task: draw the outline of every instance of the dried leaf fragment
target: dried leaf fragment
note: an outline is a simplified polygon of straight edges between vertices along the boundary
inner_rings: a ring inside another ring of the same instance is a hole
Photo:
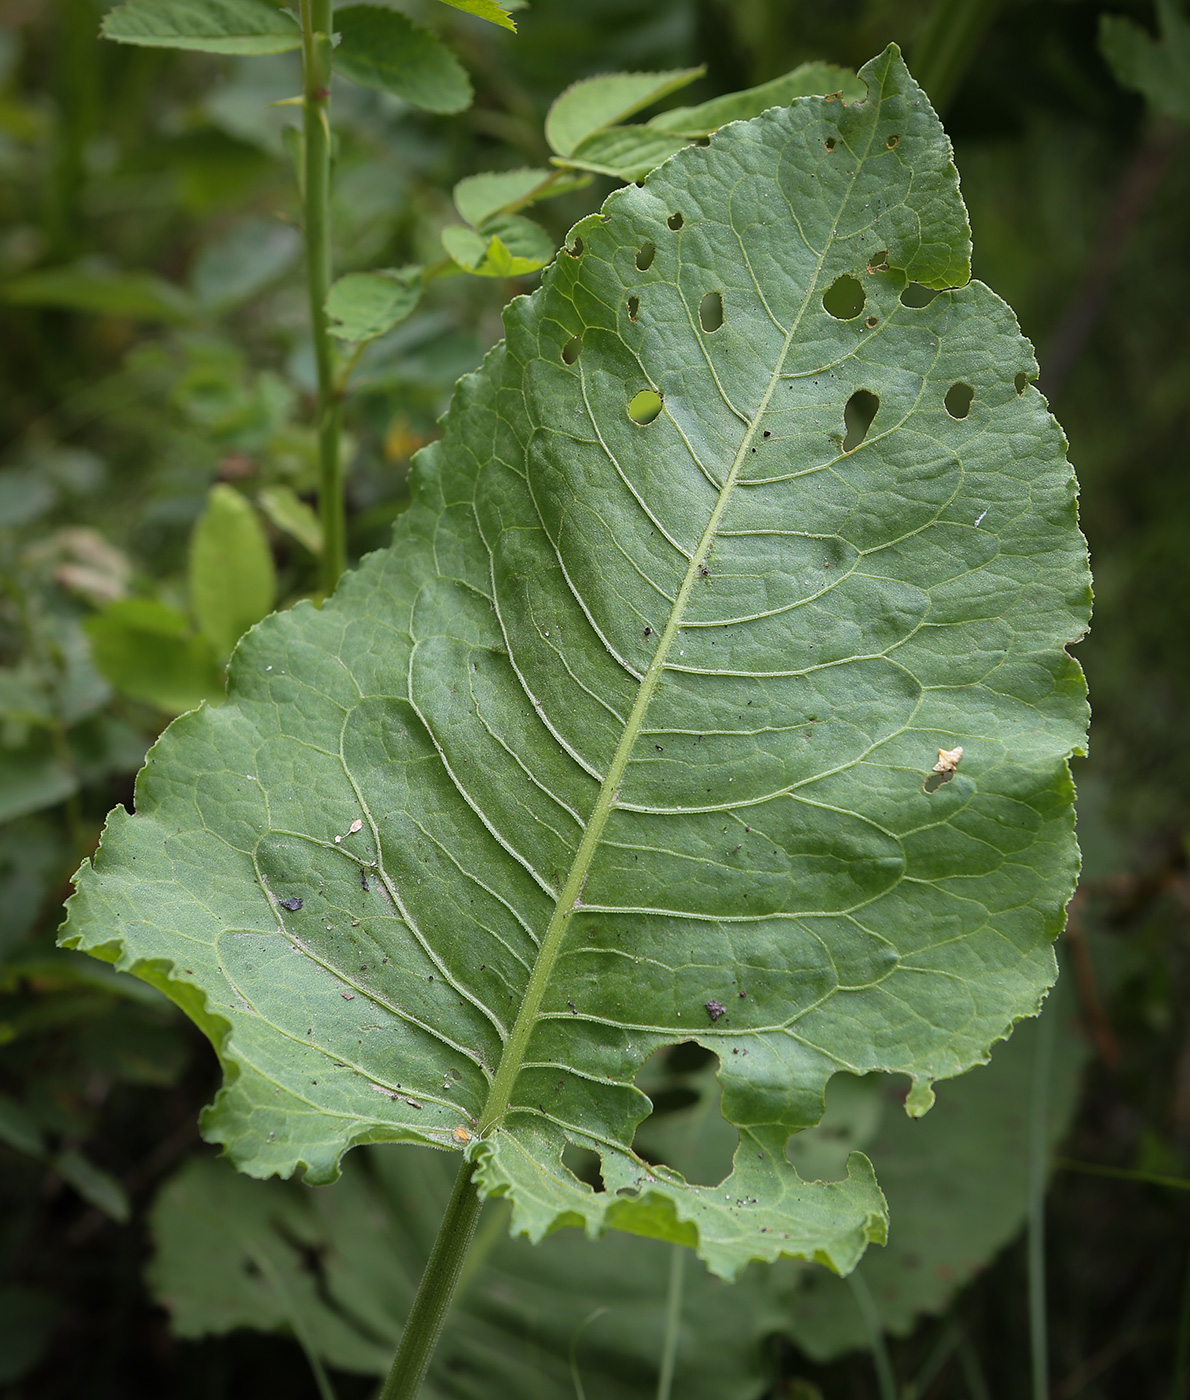
[[[938,760],[933,767],[933,772],[952,776],[963,756],[963,749],[960,745],[951,750],[938,749]]]

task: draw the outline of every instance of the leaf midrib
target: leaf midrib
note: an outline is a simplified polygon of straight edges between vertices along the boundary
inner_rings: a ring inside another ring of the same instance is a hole
[[[765,393],[754,412],[696,549],[691,554],[687,571],[662,632],[654,656],[639,685],[638,692],[567,877],[556,903],[537,955],[523,999],[479,1119],[477,1136],[481,1139],[498,1126],[510,1104],[513,1087],[524,1063],[525,1053],[572,914],[581,906],[582,892],[650,704],[679,631],[689,596],[698,578],[698,569],[708,555],[755,435],[781,378],[788,353],[816,290],[823,263],[834,242],[838,223],[849,203],[857,179],[869,155],[877,120],[873,118],[866,151],[858,158],[850,184],[841,201],[807,285],[806,294],[787,333]]]

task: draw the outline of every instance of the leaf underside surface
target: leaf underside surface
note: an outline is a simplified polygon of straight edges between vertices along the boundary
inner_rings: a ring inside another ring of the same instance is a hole
[[[1051,946],[1078,868],[1067,757],[1082,748],[1086,713],[1082,674],[1063,648],[1085,631],[1090,592],[1064,438],[1029,382],[1037,367],[1008,307],[969,276],[969,233],[947,138],[893,46],[863,70],[864,102],[805,98],[690,147],[578,225],[538,292],[507,307],[506,339],[456,391],[442,441],[421,454],[392,549],[371,556],[320,611],[306,604],[249,632],[232,659],[228,704],[181,718],[153,750],[138,782],[135,816],[115,810],[93,867],[83,866],[63,939],[155,982],[209,1033],[226,1073],[203,1127],[243,1171],[331,1180],[350,1145],[400,1139],[468,1152],[481,1193],[511,1197],[513,1230],[537,1239],[562,1225],[613,1227],[693,1245],[715,1273],[731,1278],[752,1258],[815,1257],[844,1272],[885,1229],[883,1199],[863,1155],[839,1183],[803,1183],[785,1155],[789,1135],[818,1120],[831,1074],[889,1069],[911,1075],[910,1111],[928,1108],[931,1080],[963,1072],[1037,1005],[1055,975]],[[651,1106],[632,1080],[655,1049],[691,1039],[718,1055],[723,1115],[740,1133],[730,1176],[703,1187],[633,1154],[633,1134]],[[561,1163],[568,1142],[599,1154],[603,1191],[584,1184]],[[822,300],[842,275],[858,283],[864,308],[842,320]],[[859,390],[878,403],[861,442],[844,450]],[[949,782],[926,783],[938,750],[964,749]],[[642,390],[662,406],[646,425],[630,415]]]

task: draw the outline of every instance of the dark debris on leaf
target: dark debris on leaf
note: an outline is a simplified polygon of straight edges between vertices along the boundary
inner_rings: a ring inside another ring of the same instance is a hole
[[[713,999],[707,1001],[704,1005],[712,1023],[717,1022],[720,1018],[726,1014],[726,1007],[722,1002]]]
[[[294,897],[279,901],[281,907],[291,912],[296,912],[302,909],[304,901],[300,898]]]

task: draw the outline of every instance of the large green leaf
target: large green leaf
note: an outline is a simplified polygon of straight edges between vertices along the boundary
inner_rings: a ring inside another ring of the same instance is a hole
[[[450,1189],[453,1168],[441,1155],[404,1149],[362,1153],[348,1164],[333,1189],[312,1191],[298,1183],[252,1182],[211,1160],[193,1160],[163,1189],[152,1212],[157,1251],[151,1275],[156,1298],[169,1310],[176,1335],[193,1338],[243,1327],[296,1333],[328,1363],[346,1370],[380,1375],[387,1369]],[[653,1400],[664,1337],[673,1248],[620,1233],[596,1245],[574,1231],[563,1231],[535,1248],[507,1237],[507,1207],[492,1201],[481,1225],[469,1273],[435,1356],[424,1394],[460,1400],[574,1399],[576,1372],[587,1400]],[[674,1394],[693,1400],[751,1400],[763,1393],[767,1367],[763,1339],[780,1329],[788,1302],[756,1269],[733,1288],[693,1267],[687,1269]],[[715,1348],[699,1347],[696,1339],[713,1335]]]
[[[864,68],[864,103],[801,99],[686,150],[579,225],[537,294],[507,308],[507,341],[457,390],[441,442],[421,455],[392,549],[372,556],[320,611],[307,605],[253,630],[235,652],[228,705],[176,722],[138,780],[135,817],[114,811],[93,868],[84,866],[63,939],[149,979],[185,1007],[217,1044],[227,1079],[203,1126],[245,1172],[331,1179],[351,1144],[400,1139],[467,1151],[481,1192],[511,1197],[513,1229],[538,1239],[561,1224],[612,1227],[695,1245],[714,1271],[732,1277],[750,1259],[810,1255],[845,1271],[884,1229],[883,1201],[862,1155],[842,1183],[804,1184],[785,1158],[786,1139],[821,1116],[825,1083],[838,1069],[908,1073],[914,1114],[931,1103],[930,1083],[980,1062],[1053,981],[1052,947],[1077,867],[1067,757],[1082,746],[1086,713],[1081,673],[1063,648],[1084,631],[1090,594],[1063,436],[1029,382],[1037,367],[1009,309],[969,275],[969,237],[948,142],[894,47]],[[694,1038],[719,1056],[724,1116],[740,1130],[731,1176],[712,1187],[645,1163],[630,1146],[649,1105],[632,1080],[656,1048]],[[599,1153],[603,1191],[583,1184],[560,1161],[566,1143]]]
[[[271,54],[301,47],[300,28],[290,15],[263,0],[139,0],[135,3],[118,6],[103,17],[101,32],[108,39],[139,45],[239,55]]]
[[[296,1183],[253,1183],[212,1160],[192,1160],[162,1191],[152,1212],[157,1251],[151,1279],[178,1336],[193,1337],[241,1328],[298,1332],[329,1364],[379,1375],[386,1371],[451,1184],[452,1164],[443,1154],[371,1149],[349,1161],[334,1189],[312,1191]],[[860,1145],[870,1152],[888,1196],[891,1217],[889,1246],[869,1251],[858,1267],[887,1331],[907,1333],[922,1313],[939,1313],[1025,1222],[1028,1196],[1028,1102],[1034,1078],[1037,1028],[1029,1024],[993,1052],[991,1063],[941,1087],[937,1108],[922,1121],[908,1120],[898,1106],[903,1086],[883,1076],[835,1078],[822,1123],[794,1139],[796,1163],[807,1177],[845,1173],[848,1151]],[[430,1394],[493,1400],[532,1394],[542,1400],[572,1400],[571,1346],[585,1395],[652,1399],[664,1346],[674,1247],[620,1233],[595,1248],[576,1232],[561,1232],[536,1249],[502,1235],[502,1215],[489,1213],[430,1375]],[[681,1278],[675,1394],[687,1400],[753,1400],[765,1390],[766,1338],[784,1334],[815,1360],[831,1359],[871,1343],[850,1287],[824,1268],[788,1263],[753,1267],[730,1289],[700,1269]],[[726,1142],[714,1082],[676,1067],[648,1084],[651,1098],[678,1106],[650,1117],[637,1141],[648,1154],[696,1175],[718,1167]],[[1049,1090],[1051,1143],[1065,1135],[1075,1106],[1084,1044],[1070,1023],[1069,998],[1048,1001],[1044,1016],[1058,1018]]]

